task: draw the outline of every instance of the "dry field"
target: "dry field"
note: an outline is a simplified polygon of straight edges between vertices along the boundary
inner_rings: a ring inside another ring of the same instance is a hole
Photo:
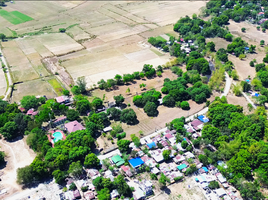
[[[0,69],[0,97],[3,96],[4,96],[7,86],[5,75],[3,71],[3,70]]]
[[[230,92],[227,97],[227,101],[229,104],[238,105],[242,106],[243,108],[243,112],[246,114],[251,114],[251,113],[248,108],[248,106],[247,106],[249,102],[242,96],[238,96],[240,97],[234,95],[230,89]]]
[[[18,67],[14,71],[13,77],[17,81],[34,80],[41,74],[46,77],[47,73],[42,68],[40,60],[45,57],[56,56],[62,61],[61,65],[66,68],[67,71],[74,80],[82,76],[86,76],[87,86],[89,87],[96,83],[101,79],[107,79],[112,78],[117,74],[123,74],[141,70],[144,64],[160,65],[166,63],[170,58],[168,54],[163,54],[159,53],[147,43],[147,37],[168,34],[177,36],[172,27],[175,22],[181,17],[187,15],[191,16],[194,13],[199,13],[200,8],[205,5],[205,1],[155,2],[116,2],[104,1],[92,2],[42,2],[34,4],[31,2],[23,2],[9,3],[4,9],[10,12],[11,11],[17,10],[35,19],[21,24],[15,25],[4,23],[10,30],[5,30],[17,35],[28,34],[29,36],[15,40],[11,45],[16,47],[21,60],[25,59],[24,65]],[[10,51],[6,55],[8,61],[12,63],[13,58]],[[66,34],[56,33],[60,28],[67,28]],[[27,75],[17,72],[27,68]],[[39,33],[35,36],[31,36],[33,33]]]
[[[45,78],[43,79],[38,79],[30,81],[25,82],[20,84],[16,84],[15,87],[15,89],[13,91],[12,98],[12,102],[19,102],[22,98],[23,96],[32,95],[36,95],[34,96],[41,95],[41,96],[46,95],[48,99],[49,98],[53,98],[57,96],[57,95],[52,86],[48,83],[46,79]]]

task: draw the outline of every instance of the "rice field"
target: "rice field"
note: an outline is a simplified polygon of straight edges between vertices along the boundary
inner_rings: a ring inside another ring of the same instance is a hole
[[[2,10],[1,8],[0,12],[0,16],[2,17],[11,23],[15,25],[23,23],[29,21],[33,20],[34,19],[22,13],[17,11],[13,11],[9,12],[5,10]]]

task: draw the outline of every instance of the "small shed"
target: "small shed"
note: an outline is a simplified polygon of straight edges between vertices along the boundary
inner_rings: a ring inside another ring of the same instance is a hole
[[[202,168],[205,172],[206,174],[208,171],[208,169],[206,167],[202,167]]]
[[[103,130],[103,132],[107,132],[112,131],[112,129],[109,125],[107,128],[106,126]]]

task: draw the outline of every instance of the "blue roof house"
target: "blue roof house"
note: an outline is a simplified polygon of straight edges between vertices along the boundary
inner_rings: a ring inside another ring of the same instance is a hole
[[[144,162],[141,158],[137,157],[138,158],[134,158],[130,160],[129,161],[130,165],[134,168],[138,168],[139,167],[143,164],[144,164]]]
[[[148,143],[147,145],[149,148],[150,149],[155,148],[153,147],[157,147],[156,146],[155,142],[150,142],[152,143]]]

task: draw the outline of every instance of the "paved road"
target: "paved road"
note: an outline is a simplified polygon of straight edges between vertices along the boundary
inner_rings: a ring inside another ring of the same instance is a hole
[[[9,87],[13,85],[12,80],[10,75],[8,66],[6,60],[4,56],[1,47],[0,49],[0,53],[2,54],[1,59],[5,66],[6,66],[7,70],[7,71],[6,73],[8,78],[9,84],[7,87],[8,87],[8,89],[3,100],[7,101],[8,99],[8,97],[11,92],[11,87]]]

